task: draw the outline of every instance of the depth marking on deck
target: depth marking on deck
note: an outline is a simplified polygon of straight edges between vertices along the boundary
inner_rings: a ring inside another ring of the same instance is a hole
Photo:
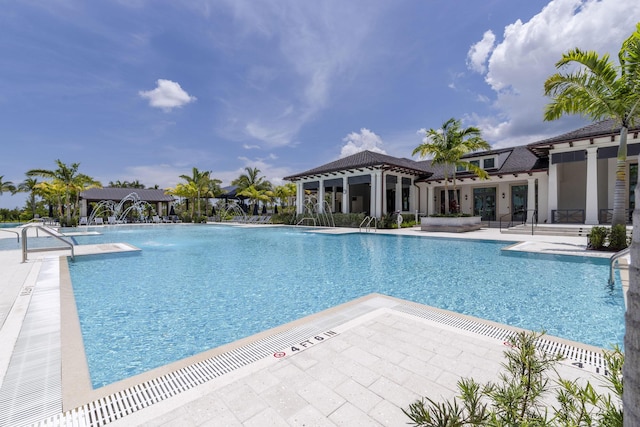
[[[335,331],[330,330],[316,335],[296,344],[290,346],[280,351],[274,353],[273,357],[278,359],[287,357],[311,347],[315,345],[328,339],[338,335]]]

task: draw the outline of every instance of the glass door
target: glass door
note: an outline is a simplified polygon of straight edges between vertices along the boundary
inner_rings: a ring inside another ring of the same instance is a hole
[[[511,187],[511,205],[512,221],[519,222],[525,222],[527,215],[527,209],[528,187],[527,185],[520,185]]]
[[[483,221],[496,221],[496,190],[495,186],[490,188],[473,188],[474,206],[474,216],[480,216]]]

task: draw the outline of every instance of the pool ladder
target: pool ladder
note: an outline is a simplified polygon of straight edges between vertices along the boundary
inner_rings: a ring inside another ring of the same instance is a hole
[[[375,217],[366,216],[361,222],[359,228],[359,230],[361,233],[364,227],[365,232],[369,232],[371,228],[371,224],[373,221],[373,227],[375,232],[377,232],[377,218]]]

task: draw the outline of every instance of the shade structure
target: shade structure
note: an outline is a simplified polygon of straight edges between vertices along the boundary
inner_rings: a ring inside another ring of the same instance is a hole
[[[174,216],[176,215],[175,210],[173,204],[170,208],[169,216],[170,214],[170,216]]]
[[[263,205],[262,208],[262,214],[266,214],[267,212],[267,210],[266,205]]]
[[[212,206],[211,215],[214,216],[216,215],[216,211],[215,206]]]
[[[277,214],[278,212],[278,206],[276,205],[274,205],[274,214]]]
[[[257,204],[258,203],[254,204],[253,215],[258,215],[258,208]]]

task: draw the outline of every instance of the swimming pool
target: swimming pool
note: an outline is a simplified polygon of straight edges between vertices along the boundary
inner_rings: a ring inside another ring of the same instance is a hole
[[[527,329],[546,330],[549,334],[605,348],[624,342],[624,303],[620,285],[611,288],[607,285],[608,265],[606,260],[576,261],[574,257],[522,254],[500,254],[506,243],[387,235],[370,233],[339,235],[320,234],[294,228],[247,228],[205,225],[162,226],[101,228],[104,235],[76,237],[77,243],[128,242],[143,249],[140,254],[81,257],[69,265],[92,382],[96,388],[236,340],[374,292],[384,294]]]

